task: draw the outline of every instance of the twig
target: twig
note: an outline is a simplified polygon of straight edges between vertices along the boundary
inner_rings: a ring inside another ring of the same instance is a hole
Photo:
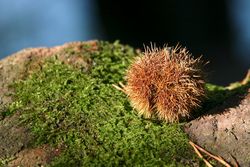
[[[205,163],[208,167],[214,167],[204,158],[203,157],[199,151],[196,147],[194,143],[191,141],[189,141],[189,143],[194,149],[196,153]]]
[[[218,156],[216,156],[210,153],[201,147],[195,144],[194,144],[197,148],[198,149],[203,152],[207,154],[208,155],[221,163],[227,167],[231,167],[231,165],[226,162],[222,157]]]
[[[242,80],[238,82],[233,83],[226,87],[227,89],[232,90],[238,87],[240,83],[241,86],[247,85],[246,84],[250,83],[250,69],[249,69],[246,75],[243,80]]]
[[[245,77],[241,82],[242,85],[246,85],[250,80],[250,69],[249,69],[246,76]]]
[[[239,165],[235,157],[230,154],[229,154],[233,160],[233,163],[234,167],[239,167]]]
[[[118,90],[124,92],[122,93],[126,93],[124,89],[114,84],[111,85]]]
[[[195,144],[191,141],[189,142],[193,143],[194,146],[201,151],[209,156],[213,158],[222,164],[227,167],[231,167],[231,165],[226,162],[222,157],[218,156],[216,156],[210,153],[201,147]]]
[[[125,85],[121,82],[117,83],[124,89]]]

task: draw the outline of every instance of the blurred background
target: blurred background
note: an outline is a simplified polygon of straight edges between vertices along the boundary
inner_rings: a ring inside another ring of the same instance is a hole
[[[130,45],[137,48],[143,48],[143,44],[147,45],[151,42],[156,43],[158,47],[164,44],[173,45],[179,44],[187,47],[194,56],[198,56],[202,55],[205,60],[211,62],[207,65],[208,77],[209,81],[216,84],[225,85],[242,79],[250,66],[250,0],[202,0],[204,1],[164,0],[152,1],[146,0],[142,1],[88,0],[45,0],[41,1],[25,0],[20,1],[14,0],[0,0],[0,59],[24,48],[31,47],[60,45],[66,42],[91,40],[95,39],[113,41],[119,39],[121,43]]]

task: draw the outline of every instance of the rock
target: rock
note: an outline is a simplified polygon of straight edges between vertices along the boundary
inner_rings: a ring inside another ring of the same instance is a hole
[[[16,156],[16,158],[8,163],[8,167],[12,167],[23,166],[27,167],[38,166],[44,166],[49,163],[52,159],[60,153],[60,149],[54,149],[50,146],[46,145],[42,145],[42,146],[35,148],[33,148],[25,149],[19,152]]]
[[[216,155],[219,155],[232,164],[238,162],[240,166],[244,167],[250,167],[250,88],[247,93],[243,95],[241,94],[233,97],[224,102],[222,105],[211,110],[207,115],[194,120],[190,122],[185,125],[185,130],[188,134],[190,139],[207,150]]]
[[[27,147],[29,143],[32,139],[32,135],[29,133],[27,129],[22,126],[20,126],[20,124],[18,120],[18,114],[13,115],[15,116],[9,117],[0,122],[0,159],[2,159],[10,157],[14,155],[23,149]]]

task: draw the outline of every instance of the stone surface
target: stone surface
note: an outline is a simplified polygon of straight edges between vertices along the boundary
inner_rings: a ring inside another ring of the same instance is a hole
[[[250,90],[249,88],[248,93],[235,96],[224,102],[224,104],[210,111],[210,114],[207,115],[192,121],[186,124],[185,130],[189,135],[190,139],[207,150],[213,153],[213,154],[221,156],[229,162],[233,164],[235,160],[243,167],[250,167]]]
[[[14,155],[23,149],[27,147],[29,143],[32,139],[32,137],[29,133],[27,129],[21,126],[18,120],[18,114],[13,115],[15,116],[5,118],[4,120],[0,122],[0,159],[2,159],[10,157]]]
[[[59,155],[59,154],[61,150],[59,149],[54,149],[51,147],[47,145],[44,145],[37,148],[33,148],[25,149],[20,152],[16,155],[16,158],[8,163],[8,167],[12,167],[23,166],[27,167],[40,166],[44,166],[52,160],[55,156]]]

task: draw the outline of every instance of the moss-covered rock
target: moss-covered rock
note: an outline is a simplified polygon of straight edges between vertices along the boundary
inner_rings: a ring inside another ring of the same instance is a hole
[[[131,60],[137,54],[132,48],[122,45],[117,42],[112,44],[105,42],[97,42],[95,50],[90,48],[94,45],[83,44],[79,50],[70,47],[64,48],[64,50],[50,58],[30,75],[24,79],[18,81],[11,86],[14,88],[14,100],[2,114],[7,117],[17,112],[20,113],[20,121],[31,130],[34,135],[33,147],[44,144],[49,144],[55,147],[62,147],[61,154],[51,162],[51,166],[67,166],[71,165],[78,166],[92,165],[97,166],[115,166],[119,165],[130,166],[157,166],[170,165],[177,166],[178,164],[189,165],[199,161],[188,144],[188,140],[186,134],[181,130],[182,124],[168,124],[154,120],[148,120],[138,117],[131,107],[125,95],[112,87],[112,84],[122,81],[125,72]],[[88,69],[70,65],[62,61],[60,57],[66,54],[70,57],[82,57],[88,61]]]
[[[202,165],[200,161],[189,144],[187,136],[182,129],[184,122],[181,123],[169,124],[152,119],[145,119],[138,116],[131,107],[125,95],[121,92],[115,89],[112,85],[122,81],[127,68],[134,56],[138,54],[135,50],[130,47],[119,44],[119,42],[111,43],[98,41],[90,43],[80,43],[68,45],[52,52],[41,54],[40,58],[31,61],[29,64],[23,66],[22,70],[23,77],[17,77],[12,80],[16,82],[10,85],[13,91],[11,96],[12,100],[1,111],[2,119],[1,124],[6,119],[18,114],[20,123],[32,133],[33,139],[27,147],[32,148],[42,147],[40,145],[48,145],[59,150],[57,154],[52,154],[56,157],[42,163],[47,163],[51,166],[168,166],[197,166]],[[201,110],[194,112],[194,117],[198,116],[220,103],[233,93],[222,87],[218,87],[213,85],[207,85],[207,89],[209,98],[205,101]],[[6,164],[12,160],[11,155],[7,157],[0,156],[2,164]]]

